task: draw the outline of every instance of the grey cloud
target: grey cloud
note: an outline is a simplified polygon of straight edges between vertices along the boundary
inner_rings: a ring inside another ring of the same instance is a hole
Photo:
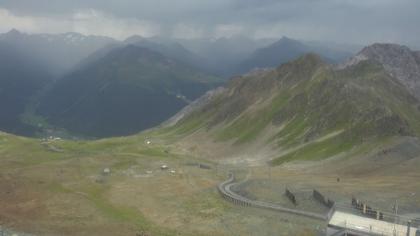
[[[224,32],[228,35],[233,32],[255,37],[279,37],[283,35],[308,39],[361,43],[369,43],[377,41],[384,41],[404,43],[420,46],[420,30],[416,23],[420,21],[420,1],[416,0],[276,0],[74,0],[70,1],[66,0],[0,0],[0,8],[6,9],[17,16],[41,17],[54,19],[58,18],[71,19],[75,12],[88,9],[92,9],[110,16],[122,22],[126,21],[135,22],[147,22],[159,28],[159,29],[148,31],[169,35],[179,28],[184,32],[192,32],[197,35],[210,36]],[[5,26],[0,22],[1,28],[5,28]]]

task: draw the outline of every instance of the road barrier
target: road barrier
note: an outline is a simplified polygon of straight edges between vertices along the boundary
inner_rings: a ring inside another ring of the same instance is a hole
[[[296,206],[298,205],[297,202],[295,195],[286,188],[285,193],[285,194],[290,201]]]
[[[313,195],[314,199],[321,203],[323,205],[329,208],[334,208],[332,207],[336,204],[335,203],[334,201],[329,199],[322,194],[318,191],[314,189],[313,191]]]
[[[384,220],[384,215],[383,213],[379,211],[373,210],[373,208],[364,203],[353,197],[352,200],[352,205],[355,209],[359,210],[362,214],[368,217],[373,218],[379,220]]]
[[[235,185],[235,177],[231,172],[228,179],[217,186],[219,192],[223,198],[237,205],[244,206],[253,207],[270,210],[284,213],[288,213],[319,220],[326,221],[328,216],[320,214],[306,211],[288,208],[278,205],[271,203],[263,202],[261,201],[251,200],[236,193],[231,190],[231,187]]]

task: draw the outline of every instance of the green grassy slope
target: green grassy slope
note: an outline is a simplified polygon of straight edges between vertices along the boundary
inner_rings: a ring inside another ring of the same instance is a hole
[[[202,173],[201,177],[187,183],[186,174],[176,178],[167,171],[160,171],[159,166],[164,162],[172,168],[179,168],[189,159],[166,150],[163,145],[146,145],[144,135],[95,141],[79,141],[53,140],[45,141],[29,138],[20,137],[0,132],[0,185],[4,191],[0,196],[2,200],[0,216],[5,224],[14,217],[19,217],[19,224],[13,223],[16,227],[43,234],[77,235],[91,231],[93,235],[162,235],[212,235],[190,229],[177,228],[176,224],[159,225],[151,215],[144,215],[149,208],[158,211],[170,210],[159,215],[169,217],[192,207],[194,211],[187,216],[183,216],[183,220],[191,220],[198,209],[207,208],[224,211],[224,202],[213,196],[211,206],[202,206],[190,205],[193,200],[190,196],[196,196],[189,191],[198,191],[190,186],[197,181],[207,192],[209,173]],[[30,208],[23,211],[12,211],[21,208],[28,197],[36,207],[36,218],[31,218]],[[157,187],[172,182],[173,189],[180,188],[187,196],[170,191]],[[133,178],[132,171],[144,175],[147,170],[153,170],[151,177]],[[133,190],[140,191],[141,195],[132,195],[129,200],[121,201],[118,197],[132,194]],[[111,175],[105,176],[100,173],[107,166],[113,171]],[[209,215],[195,217],[198,220],[207,220]],[[127,190],[121,191],[118,186],[130,186]],[[209,198],[209,193],[200,192],[204,198]],[[190,168],[194,171],[200,169],[195,167],[182,167]],[[146,190],[150,192],[145,195],[141,192]],[[176,202],[180,205],[173,206],[171,202]],[[214,190],[210,194],[218,196]],[[171,198],[171,201],[163,201],[167,198]],[[95,209],[90,213],[86,214],[90,209]],[[84,221],[90,224],[80,224]],[[13,190],[8,189],[13,185]]]
[[[286,234],[297,235],[302,229],[302,224],[312,230],[320,224],[287,215],[282,216],[287,220],[279,222],[279,216],[269,215],[256,209],[252,209],[237,207],[224,200],[217,191],[216,186],[227,177],[223,168],[208,160],[178,154],[175,147],[167,144],[167,139],[161,139],[156,132],[148,132],[133,136],[92,141],[42,140],[26,138],[0,133],[0,210],[1,226],[17,232],[40,235],[192,235],[200,236],[221,235],[230,235],[238,230],[242,236],[256,233],[260,235],[271,235],[275,232],[283,232],[284,228],[289,228]],[[207,164],[211,169],[199,168],[197,163]],[[159,167],[166,163],[170,169],[165,171]],[[104,168],[110,168],[111,174],[104,174]],[[152,140],[152,144],[146,144],[145,140]]]
[[[279,149],[288,151],[279,152],[279,158],[271,162],[278,165],[286,160],[303,159],[319,159],[332,156],[368,142],[382,140],[394,136],[417,136],[420,132],[420,114],[418,102],[399,82],[388,75],[380,65],[368,60],[344,69],[338,70],[326,64],[316,55],[309,54],[294,61],[285,64],[272,71],[236,78],[228,85],[226,91],[170,128],[173,132],[185,135],[191,134],[195,131],[204,132],[216,141],[233,141],[235,145],[247,145],[263,138],[266,131],[274,134],[263,143],[273,145]]]

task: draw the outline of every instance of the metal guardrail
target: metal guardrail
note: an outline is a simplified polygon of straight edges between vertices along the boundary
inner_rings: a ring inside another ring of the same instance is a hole
[[[310,218],[325,221],[329,221],[335,212],[342,205],[335,203],[333,204],[329,211],[326,215],[300,210],[293,209],[270,203],[255,200],[251,200],[232,191],[231,188],[236,185],[234,175],[231,172],[228,179],[217,186],[218,191],[225,199],[238,205],[245,206],[254,207],[264,209],[271,210],[284,213],[288,213]],[[354,226],[348,222],[344,222],[343,227],[350,233],[360,233],[362,232],[368,235],[378,235],[378,231],[380,235],[387,235],[388,231],[381,231],[380,229],[372,228],[360,229],[355,226],[352,228],[348,226]]]
[[[220,194],[227,200],[232,202],[237,205],[254,207],[258,208],[271,210],[279,212],[288,213],[319,220],[326,221],[329,216],[316,213],[305,211],[293,209],[285,207],[271,203],[263,202],[261,201],[251,200],[232,191],[231,187],[235,185],[235,177],[231,172],[229,175],[229,179],[219,184],[217,188]]]

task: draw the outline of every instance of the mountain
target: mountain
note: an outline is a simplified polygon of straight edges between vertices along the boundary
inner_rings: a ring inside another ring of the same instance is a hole
[[[141,37],[143,36],[133,35],[123,41],[117,41],[111,44],[109,44],[99,49],[92,53],[84,59],[79,62],[75,68],[79,69],[106,56],[109,52],[118,48],[122,48],[127,46],[132,45],[139,47],[146,48],[159,53],[171,59],[175,60],[188,66],[196,68],[197,70],[201,70],[210,74],[216,74],[208,70],[204,65],[205,63],[202,58],[187,49],[182,45],[172,40],[155,37],[149,38]]]
[[[176,60],[185,64],[189,66],[194,67],[198,69],[203,70],[204,67],[201,65],[204,63],[202,58],[197,55],[189,50],[179,43],[173,40],[156,37],[150,38],[146,38],[139,36],[135,35],[126,39],[123,43],[125,45],[134,45],[140,47],[147,48],[154,51],[158,52],[163,55],[169,58]],[[211,73],[210,71],[207,72]]]
[[[173,123],[166,128],[167,134],[176,135],[186,150],[198,150],[203,156],[207,155],[205,148],[212,147],[209,156],[240,157],[241,161],[252,160],[269,160],[273,165],[292,160],[317,160],[356,150],[357,148],[386,140],[392,137],[417,136],[420,134],[420,107],[418,102],[400,82],[388,74],[382,65],[373,60],[364,60],[343,68],[332,66],[324,62],[321,57],[314,54],[307,54],[293,61],[283,64],[275,69],[258,71],[234,78],[226,86],[209,96],[205,96],[202,101],[191,109],[184,109],[183,113],[176,116]]]
[[[358,63],[362,60],[374,60],[383,65],[385,69],[389,74],[397,79],[416,97],[420,100],[420,52],[416,52],[411,50],[405,46],[394,44],[383,44],[377,43],[366,47],[355,56],[355,57],[343,65]]]
[[[341,61],[352,55],[353,50],[348,49],[348,45],[340,45],[332,43],[314,42],[302,42],[284,37],[284,38],[268,47],[275,40],[271,39],[252,39],[240,36],[236,36],[228,38],[208,39],[173,39],[158,37],[146,38],[138,35],[134,35],[121,42],[108,45],[89,56],[88,61],[91,61],[92,57],[96,59],[113,48],[131,45],[147,48],[160,53],[167,57],[174,59],[185,64],[196,68],[206,73],[228,78],[239,73],[247,72],[257,67],[273,67],[302,55],[308,52],[316,52],[331,61]],[[289,48],[295,44],[299,44],[293,48]],[[255,61],[252,61],[253,56],[256,56]],[[84,60],[81,64],[86,64]],[[280,55],[287,55],[284,57],[278,55]],[[240,62],[244,62],[239,66]]]
[[[77,33],[51,34],[28,34],[22,33],[14,29],[7,33],[0,34],[0,42],[6,43],[13,46],[26,56],[37,58],[37,59],[41,65],[48,69],[49,72],[56,77],[59,77],[64,74],[86,57],[97,50],[98,50],[107,45],[116,42],[115,40],[107,37],[97,36],[87,36]]]
[[[339,43],[328,41],[301,41],[311,49],[313,53],[320,55],[325,60],[331,63],[341,63],[347,60],[357,54],[363,47],[362,45],[345,43]]]
[[[0,105],[1,109],[0,116],[0,130],[21,135],[32,135],[36,129],[21,122],[21,116],[25,109],[25,107],[32,97],[45,86],[52,81],[52,76],[44,66],[34,57],[29,56],[23,53],[12,44],[5,43],[0,41]]]
[[[330,48],[322,44],[311,43],[307,43],[301,42],[297,40],[285,37],[281,38],[281,39],[266,47],[258,49],[248,58],[241,62],[237,67],[237,73],[245,73],[250,71],[256,68],[268,68],[275,67],[281,64],[297,58],[307,53],[316,53],[320,55],[325,59],[330,62],[337,62],[349,57],[352,55],[350,52],[338,50],[332,47]]]
[[[37,113],[46,117],[51,124],[65,128],[70,131],[92,137],[106,137],[132,134],[157,125],[171,116],[191,101],[195,99],[220,82],[217,78],[205,75],[183,63],[146,48],[129,45],[115,48],[103,57],[75,71],[56,82],[52,89],[42,98]]]

